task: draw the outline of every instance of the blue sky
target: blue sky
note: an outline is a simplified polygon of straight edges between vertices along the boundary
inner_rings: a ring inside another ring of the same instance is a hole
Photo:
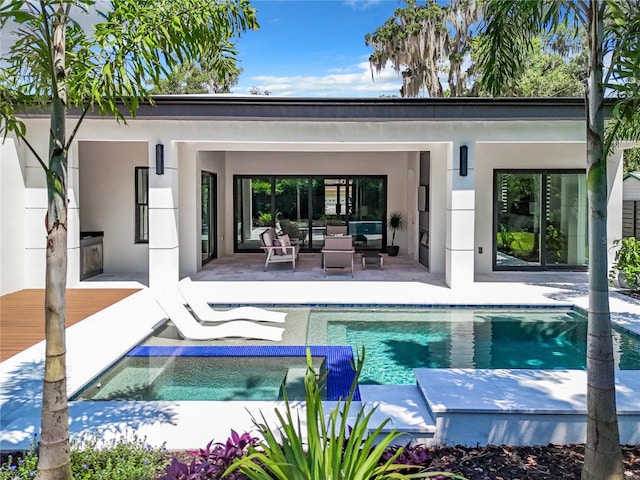
[[[364,40],[366,33],[371,33],[387,19],[392,16],[395,9],[404,4],[394,0],[252,0],[251,4],[256,9],[260,30],[245,33],[237,42],[239,66],[244,69],[238,84],[232,91],[237,94],[248,94],[251,87],[270,91],[272,95],[281,95],[303,97],[377,97],[384,95],[398,95],[401,82],[400,77],[391,69],[387,69],[372,79],[368,61],[372,48],[366,46]]]

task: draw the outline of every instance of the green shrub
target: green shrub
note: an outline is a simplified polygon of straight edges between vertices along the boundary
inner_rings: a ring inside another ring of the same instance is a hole
[[[35,478],[37,469],[38,458],[34,445],[22,455],[9,456],[7,461],[0,466],[0,480],[18,480]]]
[[[620,273],[630,289],[635,290],[640,288],[640,240],[633,237],[627,237],[613,241],[614,246],[618,248],[615,255],[615,261],[609,273],[609,281],[612,286]]]
[[[95,436],[81,441],[72,441],[70,454],[72,471],[74,480],[104,479],[113,480],[153,480],[164,468],[167,462],[163,448],[156,448],[146,444],[143,440],[137,438],[116,440],[104,443]],[[35,478],[38,459],[37,450],[34,446],[22,455],[17,457],[10,457],[6,463],[0,466],[0,480],[18,480]]]
[[[285,411],[275,410],[279,425],[271,427],[262,415],[262,423],[253,418],[253,422],[264,440],[249,448],[249,454],[235,461],[225,474],[239,470],[252,480],[351,480],[423,478],[439,476],[462,479],[456,475],[438,472],[403,474],[400,470],[412,469],[416,471],[422,468],[414,465],[402,465],[394,463],[404,449],[399,448],[388,458],[382,459],[388,449],[401,435],[396,430],[383,435],[382,431],[388,419],[369,434],[368,424],[375,410],[366,413],[361,406],[351,426],[347,414],[351,410],[358,379],[364,363],[364,348],[361,357],[356,363],[356,376],[347,398],[341,402],[325,417],[321,397],[321,386],[323,379],[316,376],[309,349],[307,355],[308,369],[304,380],[306,392],[306,422],[293,413],[285,392]],[[303,422],[307,426],[306,442],[302,427]]]

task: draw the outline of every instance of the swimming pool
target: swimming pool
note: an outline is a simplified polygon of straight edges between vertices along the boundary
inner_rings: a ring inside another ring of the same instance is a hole
[[[306,354],[310,350],[314,371],[322,379],[321,392],[324,400],[336,400],[347,397],[355,378],[352,351],[348,346],[223,346],[199,345],[195,346],[138,346],[74,394],[69,400],[107,400],[112,401],[141,400],[145,401],[162,400],[199,400],[212,401],[235,400],[264,400],[269,401],[282,400],[284,390],[290,400],[305,400],[304,377],[307,371]],[[360,400],[357,388],[353,399]]]
[[[366,350],[366,360],[360,380],[360,384],[415,384],[413,368],[530,369],[586,369],[586,355],[587,319],[583,313],[575,309],[519,309],[453,308],[449,309],[425,309],[313,310],[310,317],[310,325],[314,325],[318,333],[326,330],[326,343],[332,344],[350,345],[356,353],[364,346]],[[640,369],[640,338],[615,327],[613,331],[616,369],[635,370]]]
[[[422,308],[390,307],[362,308],[312,307],[307,320],[307,342],[314,358],[316,372],[327,371],[326,400],[335,400],[346,397],[353,378],[351,363],[364,345],[366,352],[366,359],[360,383],[394,385],[415,384],[413,368],[460,368],[489,369],[507,368],[548,369],[585,369],[587,318],[579,310],[568,308]],[[306,367],[305,359],[306,345],[244,346],[185,346],[178,340],[174,346],[139,346],[73,396],[75,400],[280,400],[285,387],[290,400],[304,399],[303,378]],[[640,369],[640,337],[615,328],[616,369]]]

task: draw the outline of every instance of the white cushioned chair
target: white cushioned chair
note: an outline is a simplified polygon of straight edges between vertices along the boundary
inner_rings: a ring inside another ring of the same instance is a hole
[[[353,278],[353,269],[355,249],[353,245],[351,236],[327,236],[322,250],[324,273],[326,277],[328,269],[341,269],[350,268],[351,274]]]
[[[262,243],[261,248],[265,251],[266,255],[264,270],[266,271],[269,264],[276,263],[291,262],[292,264],[293,271],[295,271],[295,263],[300,249],[299,245],[292,245],[288,235],[284,235],[278,236],[273,228],[269,228],[259,235]]]

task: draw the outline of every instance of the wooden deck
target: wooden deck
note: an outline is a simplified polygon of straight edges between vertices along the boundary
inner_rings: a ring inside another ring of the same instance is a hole
[[[37,343],[44,339],[44,289],[26,289],[0,297],[0,362]],[[67,289],[66,326],[70,326],[138,291],[137,289]]]

